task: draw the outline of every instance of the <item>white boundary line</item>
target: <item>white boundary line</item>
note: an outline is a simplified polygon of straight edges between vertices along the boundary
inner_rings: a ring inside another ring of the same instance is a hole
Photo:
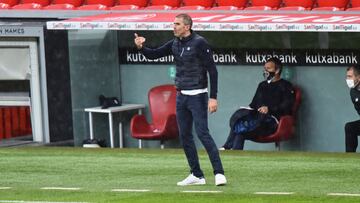
[[[61,202],[45,201],[33,201],[17,200],[0,200],[0,203],[89,203],[87,202]]]
[[[70,188],[62,187],[43,187],[39,189],[46,190],[79,190],[82,188],[74,188],[76,187],[72,188],[68,187]]]
[[[11,187],[0,187],[0,190],[7,190],[13,188]]]
[[[182,191],[180,192],[187,193],[221,193],[224,191],[204,191],[198,190],[200,191],[192,190],[190,191]]]
[[[295,193],[293,192],[256,192],[253,194],[264,195],[291,195]]]
[[[347,196],[360,197],[360,194],[356,194],[346,193],[329,193],[326,195],[331,196]]]
[[[147,189],[113,189],[110,191],[115,192],[148,192],[151,190]]]

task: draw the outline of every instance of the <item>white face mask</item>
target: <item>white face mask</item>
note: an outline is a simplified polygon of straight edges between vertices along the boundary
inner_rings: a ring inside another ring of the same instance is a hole
[[[355,86],[354,80],[350,79],[346,79],[347,86],[350,88],[354,88]]]

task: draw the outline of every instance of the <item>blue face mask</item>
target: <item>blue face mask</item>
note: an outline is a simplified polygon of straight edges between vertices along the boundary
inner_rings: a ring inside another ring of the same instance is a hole
[[[269,72],[265,70],[264,70],[263,74],[264,80],[265,80],[269,83],[271,83],[275,77],[275,72]]]

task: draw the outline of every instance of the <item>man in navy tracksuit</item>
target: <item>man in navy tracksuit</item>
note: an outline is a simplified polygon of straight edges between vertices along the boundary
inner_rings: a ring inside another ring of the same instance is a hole
[[[135,44],[140,51],[149,59],[154,59],[173,54],[176,65],[176,71],[175,84],[178,91],[176,102],[177,122],[179,127],[180,137],[190,168],[190,175],[176,184],[180,186],[193,185],[202,185],[206,183],[203,172],[200,167],[199,161],[192,133],[192,126],[194,121],[197,135],[204,146],[209,156],[215,175],[215,185],[225,185],[227,181],[224,175],[224,172],[218,150],[214,141],[209,133],[208,124],[208,116],[207,111],[214,112],[217,110],[217,70],[212,57],[212,52],[206,40],[202,37],[191,30],[192,20],[190,16],[186,14],[180,14],[175,17],[174,24],[174,31],[175,38],[155,49],[151,49],[144,46],[145,38],[138,36],[135,32]],[[208,98],[207,77],[207,73],[209,73],[210,81],[210,99]]]

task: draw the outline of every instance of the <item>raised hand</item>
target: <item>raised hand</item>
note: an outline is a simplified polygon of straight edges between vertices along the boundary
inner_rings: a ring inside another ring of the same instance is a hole
[[[140,36],[136,33],[134,33],[135,38],[134,41],[135,44],[138,49],[141,49],[143,46],[143,44],[146,40],[144,37]]]
[[[258,112],[262,113],[263,114],[267,114],[268,112],[268,107],[266,106],[260,106],[262,107],[258,108]]]

